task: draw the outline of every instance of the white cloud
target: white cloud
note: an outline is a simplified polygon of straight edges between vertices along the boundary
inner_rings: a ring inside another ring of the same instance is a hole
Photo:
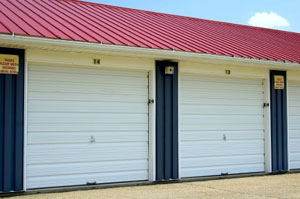
[[[269,28],[286,27],[290,26],[289,22],[286,19],[279,15],[273,12],[268,13],[266,12],[257,12],[256,14],[249,19],[248,24],[254,26]]]

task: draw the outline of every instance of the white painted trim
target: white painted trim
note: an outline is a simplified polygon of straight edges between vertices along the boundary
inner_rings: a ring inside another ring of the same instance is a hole
[[[269,107],[264,107],[264,125],[265,143],[265,172],[267,173],[271,173],[272,171],[272,162],[271,139],[271,112],[270,93],[270,78],[268,75],[268,78],[264,80],[264,91],[265,97],[264,101],[265,103],[269,103]]]
[[[156,100],[156,88],[155,68],[153,68],[153,70],[149,72],[149,99],[154,99],[154,103],[150,104],[149,105],[149,181],[155,181],[156,179]]]
[[[24,59],[24,139],[23,144],[24,142],[23,160],[23,188],[25,192],[27,189],[27,183],[26,185],[27,179],[27,129],[28,123],[27,125],[28,117],[28,67],[27,54],[27,50],[25,50]]]
[[[65,52],[61,52],[45,50],[33,49],[28,49],[28,54],[27,59],[30,65],[32,64],[39,65],[55,66],[76,67],[93,68],[91,69],[102,68],[112,69],[114,68],[124,70],[128,69],[133,70],[146,70],[148,71],[153,69],[153,59],[144,59],[132,57],[110,56],[106,55],[92,54],[83,53]],[[94,64],[93,61],[95,58],[101,60],[100,64]]]
[[[181,116],[180,118],[181,114],[181,88],[180,90],[181,82],[181,66],[179,62],[178,65],[178,178],[180,179],[182,178],[181,171],[182,170],[181,167],[182,163],[181,165]]]
[[[208,77],[210,76],[213,77],[217,76],[221,77],[230,78],[237,78],[258,79],[264,79],[268,78],[268,72],[269,70],[265,68],[254,68],[248,67],[223,65],[219,65],[204,63],[203,63],[182,62],[181,65],[181,72],[183,73],[198,74],[203,76],[204,75]],[[226,70],[230,70],[232,74],[228,75],[225,72]]]
[[[292,70],[288,70],[287,73],[288,80],[291,82],[291,81],[295,81],[299,82],[300,78],[300,71]]]
[[[121,55],[135,57],[146,57],[156,59],[171,59],[181,61],[186,60],[198,62],[207,62],[219,64],[227,64],[244,66],[247,65],[253,67],[264,67],[276,69],[284,68],[285,69],[295,69],[300,70],[300,64],[298,63],[282,62],[236,57],[225,56],[209,54],[205,54],[188,52],[169,50],[154,49],[148,48],[134,47],[115,45],[109,45],[105,44],[84,42],[63,40],[24,36],[14,35],[0,34],[0,41],[2,46],[9,47],[27,48],[50,49],[58,51],[80,52],[87,53],[105,54],[114,55]]]

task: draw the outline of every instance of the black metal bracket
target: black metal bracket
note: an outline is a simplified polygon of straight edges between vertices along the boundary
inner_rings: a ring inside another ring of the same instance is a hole
[[[271,105],[268,103],[264,103],[263,105],[264,109],[265,107],[269,107]]]
[[[148,102],[148,104],[154,104],[155,100],[154,102],[154,99],[149,99]]]

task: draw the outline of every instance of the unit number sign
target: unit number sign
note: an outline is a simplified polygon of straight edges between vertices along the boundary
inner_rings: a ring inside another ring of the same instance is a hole
[[[284,81],[284,76],[276,75],[274,77],[274,88],[276,89],[283,90],[285,86]]]
[[[0,54],[0,74],[18,74],[19,72],[19,57],[18,55]]]

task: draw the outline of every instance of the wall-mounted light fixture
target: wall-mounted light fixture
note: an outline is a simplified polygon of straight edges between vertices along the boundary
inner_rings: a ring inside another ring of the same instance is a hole
[[[174,67],[172,66],[166,66],[165,69],[165,74],[168,75],[173,75],[174,73]]]

